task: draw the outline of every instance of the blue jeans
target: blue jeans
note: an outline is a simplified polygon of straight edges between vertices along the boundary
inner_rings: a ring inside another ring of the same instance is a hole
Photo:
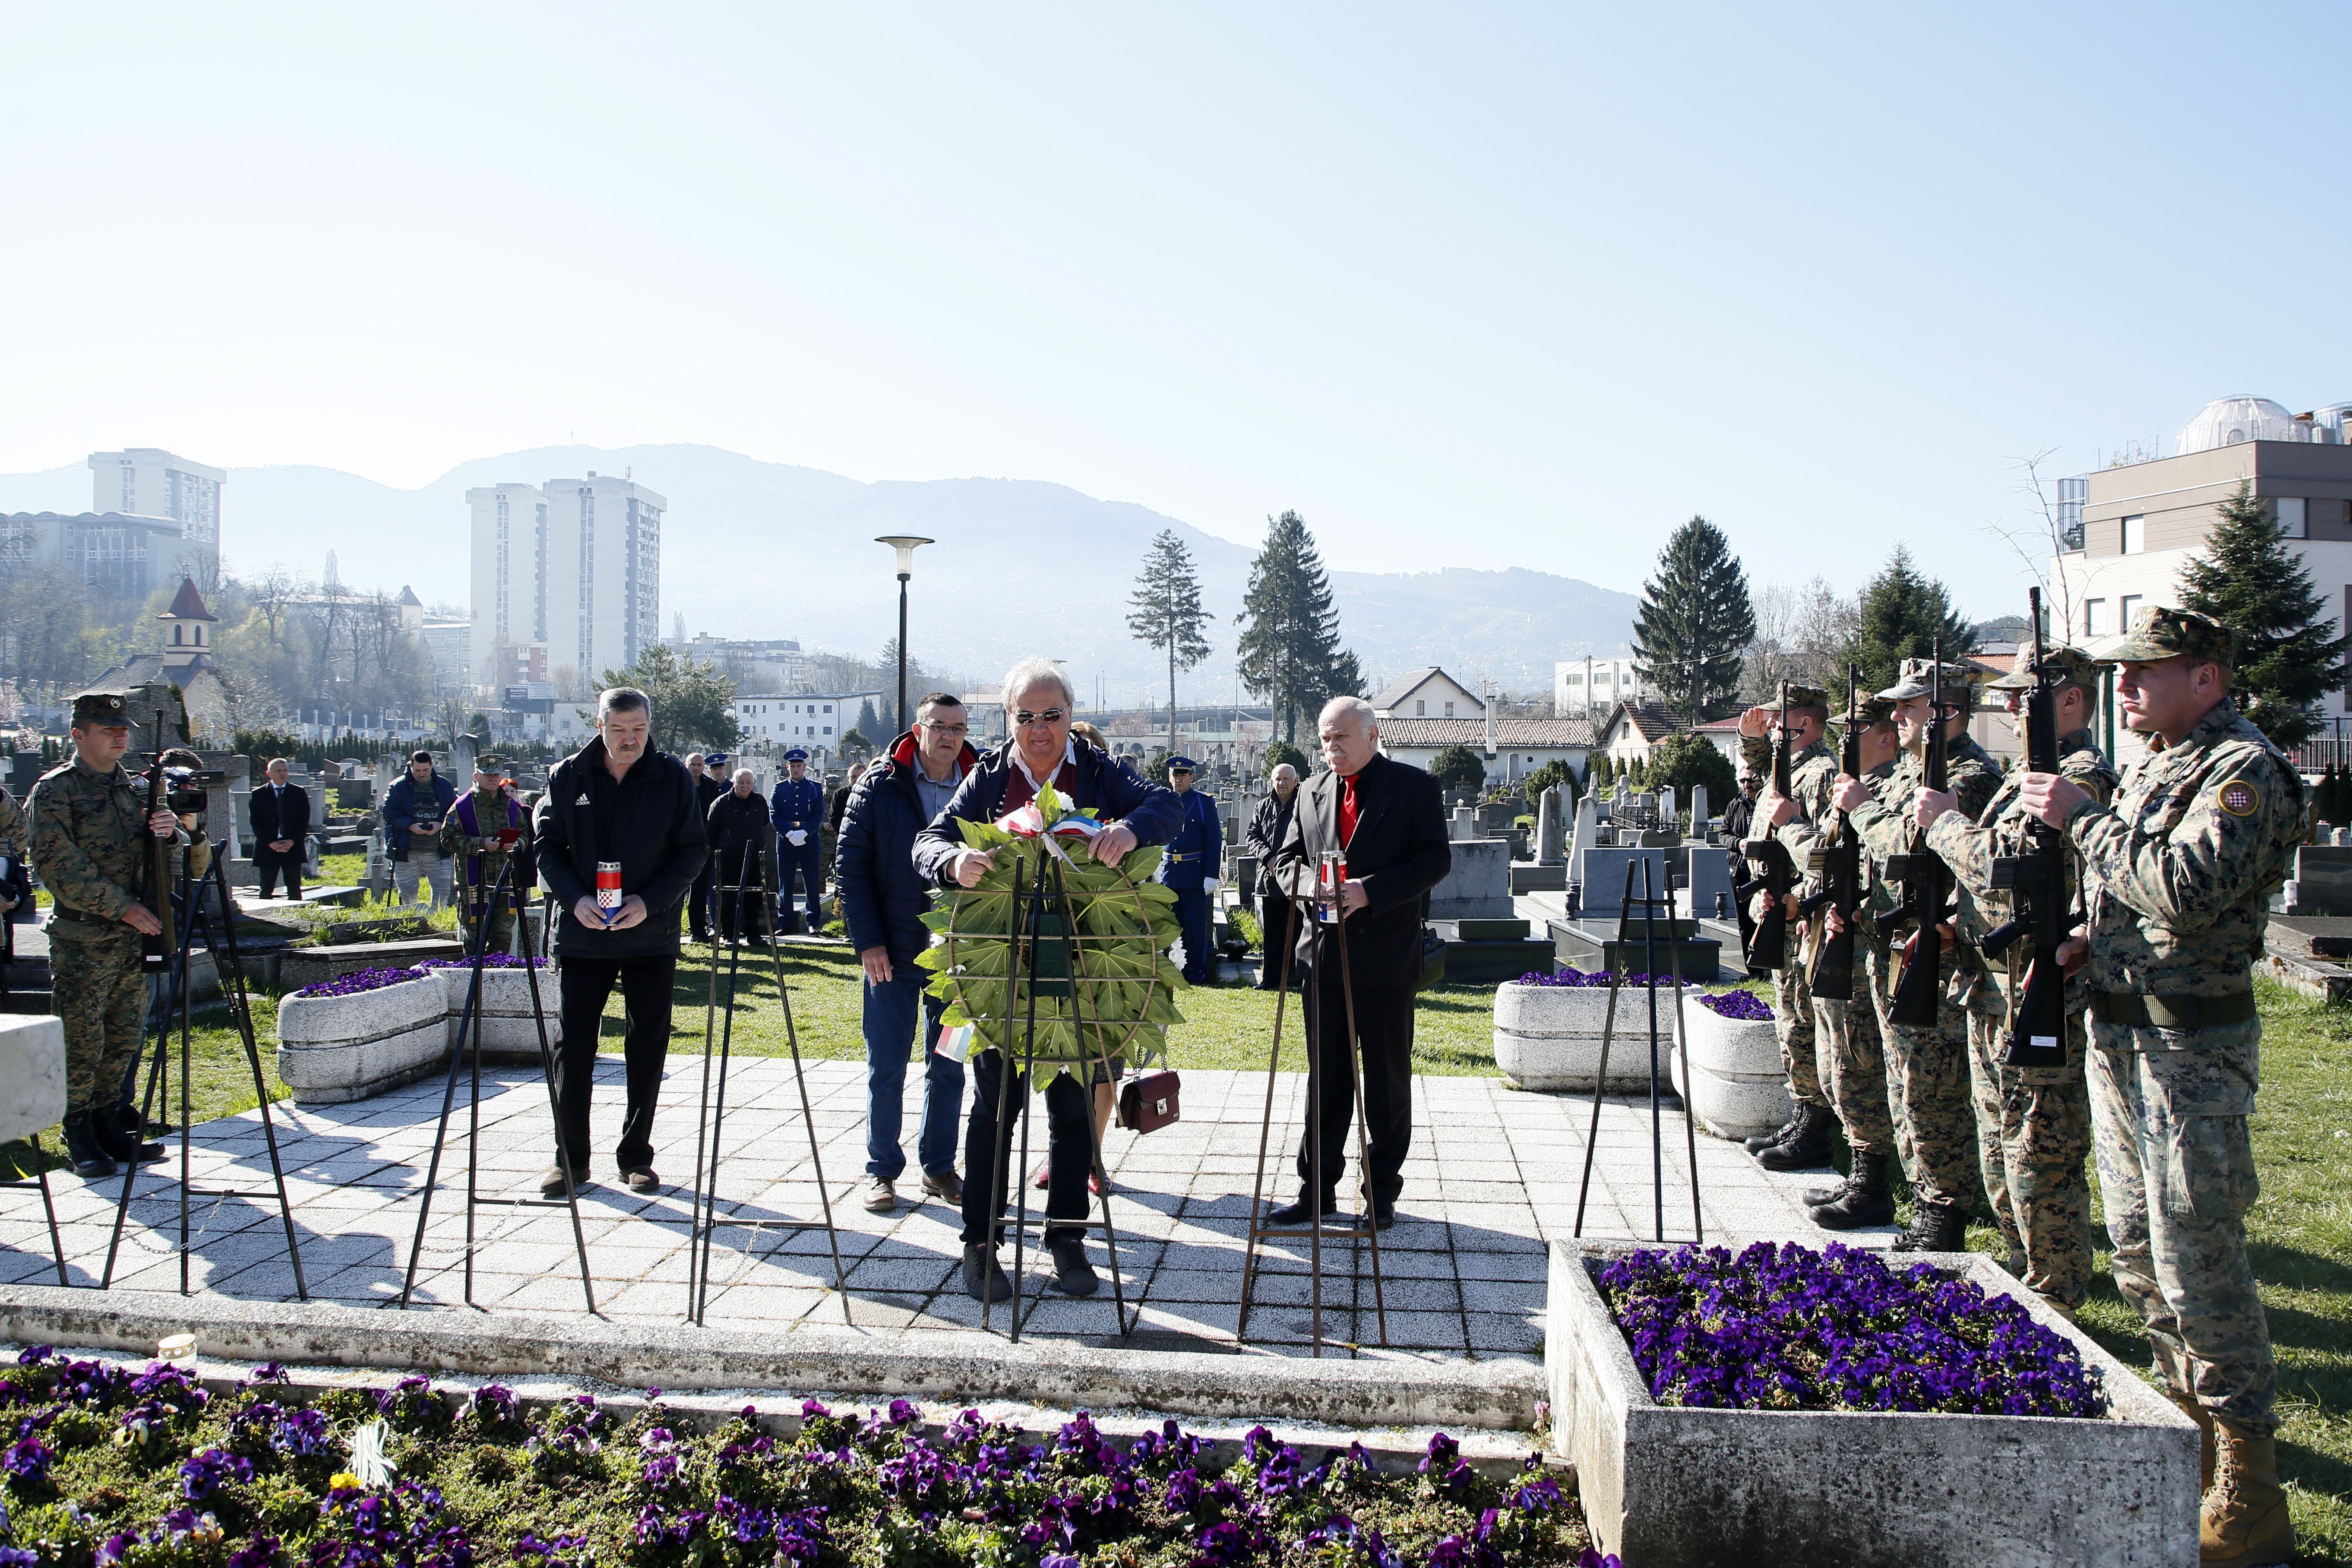
[[[867,1058],[868,1174],[896,1182],[907,1163],[900,1143],[905,1082],[919,1003],[923,1016],[926,1060],[924,1102],[917,1154],[925,1173],[938,1175],[953,1170],[965,1074],[963,1064],[936,1054],[944,1003],[922,994],[929,974],[910,963],[894,961],[892,980],[885,984],[865,983],[863,1028]]]

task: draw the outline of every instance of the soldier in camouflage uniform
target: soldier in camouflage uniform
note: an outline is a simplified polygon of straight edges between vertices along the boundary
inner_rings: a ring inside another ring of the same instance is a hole
[[[1785,715],[1779,702],[1749,708],[1740,721],[1743,758],[1755,777],[1767,781],[1754,805],[1748,842],[1776,837],[1801,869],[1827,827],[1829,785],[1836,772],[1836,760],[1823,740],[1829,710],[1828,694],[1819,688],[1789,686]],[[1775,1021],[1794,1110],[1790,1121],[1775,1132],[1747,1141],[1747,1147],[1770,1169],[1802,1169],[1828,1163],[1833,1115],[1821,1080],[1812,998],[1803,980],[1801,923],[1794,918],[1794,895],[1790,896],[1787,946],[1776,978]],[[1770,782],[1777,746],[1767,731],[1785,726],[1790,742],[1790,796],[1778,795]],[[1759,918],[1767,905],[1764,893],[1754,896]],[[1760,964],[1767,955],[1751,955]]]
[[[1826,1228],[1843,1230],[1890,1223],[1895,1215],[1885,1165],[1895,1147],[1882,1037],[1873,996],[1886,968],[1887,940],[1879,934],[1874,916],[1895,907],[1893,891],[1874,866],[1866,846],[1862,848],[1864,899],[1857,910],[1863,923],[1856,935],[1856,994],[1849,1001],[1814,997],[1820,1069],[1849,1146],[1851,1161],[1845,1180],[1805,1194],[1811,1219]],[[1858,709],[1860,764],[1864,780],[1875,784],[1891,776],[1901,752],[1892,703],[1874,696]],[[1843,929],[1833,910],[1822,909],[1820,931],[1824,934]]]
[[[520,856],[520,837],[527,817],[495,757],[481,754],[475,761],[472,790],[460,797],[446,816],[438,839],[445,853],[464,858],[452,861],[462,931],[469,954],[479,942],[485,907],[509,860]],[[521,857],[488,914],[488,952],[511,952],[515,909],[532,896],[536,874],[528,856]]]
[[[2090,993],[2078,973],[2067,983],[2066,1063],[2062,1067],[2021,1068],[2005,1066],[2010,1012],[2022,993],[2032,945],[2019,940],[1966,981],[1971,1072],[1983,1181],[2014,1274],[2070,1319],[2087,1296],[2093,1268],[2086,1158],[2091,1149],[2084,1016]],[[1971,948],[2014,913],[2011,893],[1991,887],[1992,860],[2023,852],[2027,817],[2019,798],[2025,773],[2006,777],[1974,825],[1954,809],[1952,795],[1920,790],[1915,809],[1931,847],[1952,869],[1959,889],[1960,925]],[[2090,734],[2096,665],[2077,649],[2046,649],[2043,666],[2063,677],[2056,689],[2059,772],[2100,804],[2113,797],[2117,776]],[[2023,699],[2036,686],[2033,673],[2022,668],[1989,687],[2004,694],[2021,736],[2024,732]]]
[[[1973,1100],[1969,1087],[1966,1013],[1952,998],[1956,978],[1979,967],[1975,954],[1948,925],[1917,934],[1913,952],[1940,955],[1937,973],[1938,1020],[1932,1028],[1900,1026],[1891,1016],[1891,985],[1874,984],[1873,993],[1886,1053],[1890,1105],[1898,1152],[1913,1189],[1914,1211],[1910,1228],[1895,1244],[1896,1250],[1956,1251],[1964,1246],[1965,1221],[1981,1186]],[[1872,858],[1879,861],[1911,851],[1917,833],[1911,803],[1924,778],[1936,675],[1930,659],[1906,658],[1896,684],[1877,696],[1891,701],[1905,754],[1875,794],[1862,781],[1841,778],[1835,787],[1835,804],[1850,813]],[[1980,814],[2000,783],[2000,771],[1966,731],[1971,694],[1961,666],[1944,666],[1943,699],[1955,710],[1946,723],[1947,786],[1971,820]]]
[[[134,896],[149,837],[191,841],[169,810],[147,810],[144,779],[121,765],[131,735],[127,699],[120,692],[78,694],[70,721],[76,758],[44,773],[29,797],[31,863],[55,901],[49,921],[55,1006],[63,1025],[67,1049],[68,1104],[63,1129],[74,1171],[88,1179],[104,1178],[118,1169],[110,1144],[138,1145],[112,1120],[115,1092],[140,1049],[147,997],[141,939],[163,933],[163,921]]]
[[[2259,1192],[2248,1126],[2257,1088],[2260,1031],[2250,968],[2262,955],[2270,899],[2285,879],[2294,847],[2305,837],[2305,790],[2294,767],[2230,700],[2236,637],[2224,626],[2183,610],[2144,608],[2107,658],[2120,665],[2117,690],[2127,724],[2148,738],[2149,753],[2128,768],[2110,805],[2060,775],[2028,775],[2019,794],[2023,806],[2068,834],[2088,883],[2089,1099],[2116,1282],[2147,1323],[2158,1364],[2175,1399],[2205,1430],[2216,1465],[2200,1521],[2204,1563],[2270,1563],[2292,1557],[2294,1542],[2274,1457],[2276,1365],[2245,1242],[2244,1216]]]

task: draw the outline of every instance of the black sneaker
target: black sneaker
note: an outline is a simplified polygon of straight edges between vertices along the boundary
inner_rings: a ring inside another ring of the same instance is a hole
[[[1049,1250],[1055,1264],[1055,1287],[1064,1294],[1079,1297],[1091,1296],[1099,1289],[1099,1279],[1087,1259],[1084,1240],[1074,1238],[1049,1242]]]
[[[999,1264],[992,1247],[979,1244],[968,1244],[963,1248],[962,1271],[964,1289],[972,1299],[985,1302],[1002,1302],[1010,1300],[1013,1294],[1012,1283]]]
[[[1336,1194],[1327,1194],[1319,1205],[1313,1204],[1305,1193],[1293,1203],[1273,1210],[1265,1217],[1265,1224],[1270,1226],[1288,1228],[1307,1226],[1337,1211]]]

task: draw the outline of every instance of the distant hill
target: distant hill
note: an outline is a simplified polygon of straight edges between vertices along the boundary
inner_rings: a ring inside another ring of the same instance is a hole
[[[466,489],[619,469],[667,497],[661,625],[683,612],[690,633],[797,637],[807,647],[871,654],[896,632],[896,581],[879,534],[914,532],[940,542],[917,553],[908,644],[919,658],[983,678],[1025,652],[1067,659],[1082,688],[1097,675],[1122,684],[1113,700],[1131,702],[1162,666],[1125,630],[1125,605],[1145,543],[1162,528],[1174,528],[1191,546],[1216,625],[1211,661],[1183,678],[1191,700],[1231,689],[1234,626],[1254,551],[1136,504],[1100,500],[1052,482],[983,479],[866,482],[698,445],[544,448],[467,462],[417,490],[403,490],[338,470],[300,466],[231,469],[223,491],[224,553],[233,571],[278,563],[315,578],[331,548],[344,581],[362,586],[409,584],[428,602],[468,600]],[[1375,678],[1441,662],[1467,680],[1486,673],[1505,685],[1549,687],[1552,660],[1621,648],[1637,605],[1634,595],[1548,574],[1519,570],[1382,574],[1333,572],[1344,637]],[[0,510],[86,510],[91,496],[89,470],[73,467],[0,478]],[[1345,561],[1344,538],[1319,539],[1327,562]]]

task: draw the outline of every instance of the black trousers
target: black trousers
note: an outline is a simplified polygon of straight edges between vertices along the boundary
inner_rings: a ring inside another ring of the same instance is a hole
[[[768,902],[763,891],[737,892],[730,890],[718,894],[718,935],[721,938],[758,938],[769,934]]]
[[[257,897],[266,899],[271,896],[274,887],[281,877],[289,900],[299,900],[301,896],[301,876],[304,860],[303,847],[299,840],[293,848],[282,854],[270,849],[266,843],[257,845],[252,855],[257,879]]]
[[[1261,970],[1257,988],[1273,991],[1281,988],[1287,957],[1291,984],[1297,985],[1302,973],[1293,954],[1298,932],[1296,907],[1277,891],[1261,896],[1258,905],[1263,936]]]
[[[705,940],[709,935],[715,873],[709,862],[706,861],[705,868],[693,884],[688,901],[689,931],[695,940]]]
[[[1362,1174],[1373,1196],[1392,1202],[1402,1190],[1402,1168],[1410,1148],[1412,1121],[1411,1086],[1415,992],[1410,988],[1357,986],[1355,1021],[1361,1049],[1365,1110],[1370,1169]],[[1344,993],[1337,979],[1306,987],[1308,1024],[1317,1055],[1321,1134],[1321,1177],[1326,1205],[1337,1191],[1347,1155],[1353,1114],[1353,1089],[1349,1062],[1348,1018]],[[1296,1166],[1304,1189],[1313,1183],[1309,1133],[1303,1131]]]
[[[1003,1054],[990,1051],[974,1055],[970,1063],[975,1092],[967,1128],[961,1239],[965,1245],[1001,1244],[1008,1178],[1022,1179],[1011,1167],[1021,1122],[1021,1107],[1015,1106],[1004,1127],[1005,1140],[992,1168],[989,1144],[997,1126],[999,1096],[1007,1075]],[[1088,1212],[1087,1175],[1092,1167],[1092,1092],[1066,1072],[1055,1078],[1045,1091],[1051,1169],[1045,1214],[1049,1219],[1083,1218]],[[1048,1227],[1045,1241],[1084,1238],[1084,1229]],[[1015,1092],[1026,1093],[1015,1069]]]
[[[614,1152],[617,1168],[625,1171],[651,1165],[650,1131],[666,1061],[672,1014],[672,990],[677,960],[675,952],[617,960],[562,956],[561,971],[561,1031],[557,1084],[562,1142],[566,1160],[577,1172],[588,1169],[590,1110],[600,1026],[604,1006],[615,984],[622,990],[625,1008],[626,1095],[624,1124]]]

